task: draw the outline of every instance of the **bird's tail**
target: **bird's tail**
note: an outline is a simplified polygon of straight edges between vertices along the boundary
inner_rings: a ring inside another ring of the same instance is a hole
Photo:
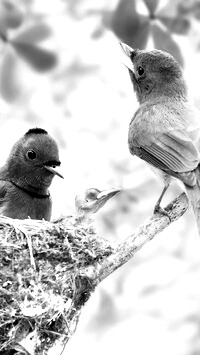
[[[197,225],[199,235],[200,237],[200,169],[198,168],[195,173],[196,173],[197,182],[195,186],[193,187],[191,187],[185,186],[187,191],[188,196],[193,209]]]

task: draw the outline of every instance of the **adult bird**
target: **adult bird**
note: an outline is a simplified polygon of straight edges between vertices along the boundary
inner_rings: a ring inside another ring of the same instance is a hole
[[[62,176],[55,168],[60,165],[57,142],[43,129],[39,128],[34,128],[26,132],[24,136],[17,141],[12,148],[7,160],[4,166],[0,168],[0,214],[12,218],[23,219],[27,218],[38,219],[44,219],[49,221],[51,217],[52,203],[50,194],[48,190],[54,176],[56,175],[62,178]]]
[[[77,214],[77,218],[79,222],[85,221],[87,222],[90,218],[92,214],[96,213],[99,209],[103,207],[108,200],[119,192],[120,192],[120,189],[116,189],[104,190],[102,191],[96,188],[89,188],[83,193],[75,197],[75,205]]]
[[[139,108],[135,113],[130,123],[128,138],[129,149],[131,153],[146,161],[162,179],[164,183],[164,188],[158,201],[155,207],[155,212],[161,211],[160,202],[170,183],[171,177],[175,177],[183,182],[185,186],[192,204],[197,222],[199,232],[200,234],[200,170],[199,166],[200,158],[200,113],[188,99],[187,89],[182,70],[179,64],[169,53],[158,50],[147,51],[132,48],[123,43],[120,44],[129,61],[127,65],[130,76],[139,104]]]

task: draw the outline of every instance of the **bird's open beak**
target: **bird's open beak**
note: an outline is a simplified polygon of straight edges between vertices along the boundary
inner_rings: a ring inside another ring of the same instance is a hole
[[[120,44],[123,54],[122,62],[126,67],[132,71],[134,71],[134,67],[132,62],[131,60],[131,56],[134,52],[134,48],[133,50],[131,47],[124,43],[120,42]]]
[[[109,190],[105,190],[101,192],[97,195],[97,200],[107,200],[115,195],[121,191],[120,189],[111,189]]]
[[[55,175],[59,176],[59,177],[64,179],[64,177],[57,171],[58,167],[54,167],[46,165],[44,165],[44,168],[47,170],[51,173]]]

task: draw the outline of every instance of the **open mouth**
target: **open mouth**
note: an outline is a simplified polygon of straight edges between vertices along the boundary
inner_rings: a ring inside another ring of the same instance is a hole
[[[116,194],[120,192],[122,190],[118,189],[110,189],[112,190],[107,190],[100,192],[97,196],[97,200],[102,200],[106,199],[106,200],[112,197]]]
[[[132,62],[131,57],[134,52],[134,51],[131,47],[124,43],[120,42],[121,50],[122,48],[123,57],[122,61],[123,65],[124,65],[133,72],[134,72],[134,67]]]
[[[42,166],[46,169],[46,170],[55,175],[59,176],[60,178],[64,178],[61,173],[57,170],[61,163],[59,162],[61,161],[49,161],[47,162]]]

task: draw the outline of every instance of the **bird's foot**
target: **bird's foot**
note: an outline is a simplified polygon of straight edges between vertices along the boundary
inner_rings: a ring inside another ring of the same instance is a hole
[[[168,211],[163,208],[158,204],[156,204],[154,210],[154,214],[155,214],[157,213],[168,217],[170,222],[171,222],[171,218],[168,212]]]

